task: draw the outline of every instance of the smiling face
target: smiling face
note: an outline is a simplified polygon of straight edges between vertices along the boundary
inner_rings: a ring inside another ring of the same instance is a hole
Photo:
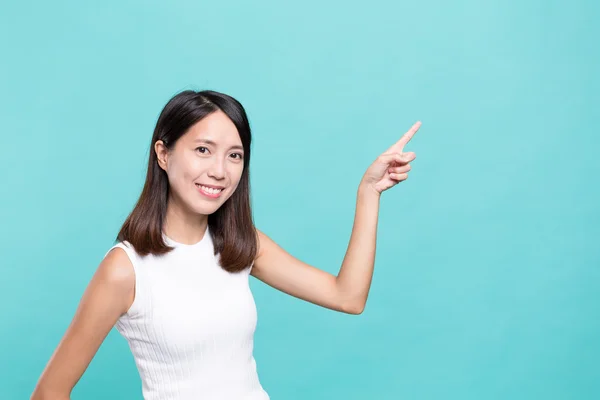
[[[169,202],[185,213],[191,212],[197,214],[208,215],[214,213],[235,191],[240,181],[244,166],[244,152],[241,139],[236,127],[226,114],[219,110],[210,114],[192,126],[185,134],[180,137],[171,149],[167,149],[162,141],[157,141],[154,146],[158,159],[159,166],[167,173],[169,184]]]

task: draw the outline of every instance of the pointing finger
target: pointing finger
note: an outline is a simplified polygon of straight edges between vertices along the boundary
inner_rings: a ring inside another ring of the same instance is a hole
[[[406,144],[410,141],[416,132],[417,132],[421,125],[421,121],[417,121],[400,139],[400,140],[393,145],[392,148],[393,149],[397,151],[401,152]]]

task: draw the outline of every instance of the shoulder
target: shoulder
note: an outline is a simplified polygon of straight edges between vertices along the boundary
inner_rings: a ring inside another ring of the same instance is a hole
[[[132,263],[126,251],[118,246],[109,251],[99,265],[96,274],[105,284],[111,286],[113,289],[126,296],[133,292],[135,284],[135,271]]]

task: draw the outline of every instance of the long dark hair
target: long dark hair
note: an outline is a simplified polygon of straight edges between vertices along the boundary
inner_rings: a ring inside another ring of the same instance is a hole
[[[166,214],[169,191],[168,177],[165,171],[159,167],[154,147],[155,142],[161,139],[170,150],[179,138],[193,125],[207,116],[219,110],[225,113],[235,125],[239,134],[244,151],[244,166],[240,182],[231,197],[216,211],[208,216],[208,225],[214,242],[214,255],[220,254],[220,263],[222,268],[230,272],[238,272],[248,267],[253,263],[258,247],[258,240],[253,221],[250,202],[249,164],[250,160],[251,132],[246,113],[242,105],[234,98],[225,94],[209,90],[201,91],[186,90],[177,94],[168,101],[159,117],[151,140],[146,179],[139,200],[121,228],[117,237],[117,241],[128,241],[141,256],[152,254],[157,255],[167,253],[173,249],[163,241],[162,230]]]

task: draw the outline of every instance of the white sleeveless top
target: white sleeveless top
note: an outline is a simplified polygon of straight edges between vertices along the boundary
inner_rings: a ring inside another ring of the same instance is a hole
[[[128,254],[135,271],[135,298],[129,310],[119,318],[115,327],[127,341],[134,357],[142,382],[144,400],[198,400],[202,399],[269,400],[259,381],[253,351],[253,340],[257,319],[257,311],[249,285],[249,275],[252,265],[240,273],[230,273],[222,269],[219,264],[220,255],[214,256],[212,238],[207,227],[203,240],[193,245],[180,244],[163,234],[165,242],[176,249],[163,256],[148,255],[141,257],[128,242],[120,242],[110,248],[120,247]]]

